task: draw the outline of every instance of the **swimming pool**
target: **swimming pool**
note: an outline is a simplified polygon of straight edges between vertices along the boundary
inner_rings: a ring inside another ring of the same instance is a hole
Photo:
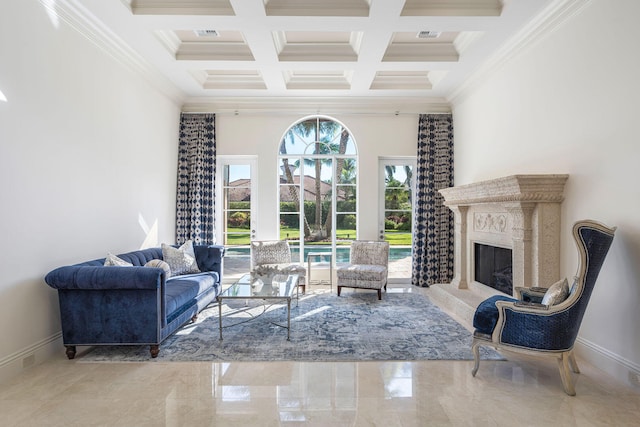
[[[389,261],[395,261],[411,256],[411,247],[403,246],[391,246],[390,250]],[[226,247],[225,256],[250,256],[250,248],[247,246],[237,246],[233,247]],[[348,262],[349,254],[349,246],[338,246],[336,249],[336,263],[341,263]],[[305,247],[304,252],[304,257],[303,261],[306,261],[309,252],[331,252],[331,246],[314,245]],[[297,258],[299,254],[299,248],[293,246],[291,249],[293,259]]]

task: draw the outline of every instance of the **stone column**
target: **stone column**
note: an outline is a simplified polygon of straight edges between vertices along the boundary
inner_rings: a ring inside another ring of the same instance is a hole
[[[532,222],[532,218],[535,207],[535,203],[510,203],[505,205],[505,207],[512,217],[513,221],[512,235],[513,243],[512,253],[513,267],[513,287],[532,287],[533,273],[533,261],[534,251],[532,239],[533,235]]]
[[[455,229],[454,230],[454,277],[451,284],[461,289],[468,289],[468,257],[469,257],[467,240],[467,228],[468,224],[467,217],[469,206],[463,205],[449,206],[454,214]]]

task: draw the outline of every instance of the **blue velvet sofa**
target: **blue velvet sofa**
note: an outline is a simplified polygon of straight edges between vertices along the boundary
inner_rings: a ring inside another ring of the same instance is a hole
[[[163,259],[162,248],[153,248],[117,255],[121,259],[134,266],[104,266],[105,258],[58,268],[48,273],[45,278],[47,284],[58,291],[63,340],[68,358],[74,359],[77,345],[150,345],[151,357],[157,357],[161,342],[190,320],[194,320],[198,313],[214,300],[221,291],[223,246],[193,245],[198,268],[202,272],[166,277],[165,269],[143,266],[151,260]]]

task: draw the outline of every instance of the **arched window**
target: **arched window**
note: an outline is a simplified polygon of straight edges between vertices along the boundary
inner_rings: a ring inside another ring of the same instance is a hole
[[[349,245],[357,236],[357,158],[356,145],[351,134],[345,126],[332,118],[321,116],[314,116],[302,120],[291,126],[283,136],[278,153],[280,238],[289,240],[294,256],[312,249],[335,250],[336,245]],[[304,256],[296,261],[306,261]]]

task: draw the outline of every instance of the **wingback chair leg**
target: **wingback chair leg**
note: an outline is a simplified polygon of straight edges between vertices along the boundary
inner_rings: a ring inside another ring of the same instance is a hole
[[[575,357],[575,355],[572,350],[569,354],[569,361],[571,368],[574,373],[579,374],[580,372]]]
[[[381,300],[382,293],[381,289],[379,289],[377,290],[378,300]]]
[[[480,343],[475,339],[474,338],[472,345],[472,350],[474,358],[474,366],[472,370],[472,375],[474,378],[479,368],[480,358],[479,349]]]
[[[342,287],[341,286],[337,286],[337,295],[339,296],[341,295],[341,291]]]
[[[569,360],[571,356],[569,352],[563,352],[557,359],[561,378],[563,384],[564,390],[567,394],[571,396],[575,396],[576,394],[575,390],[569,369]]]

